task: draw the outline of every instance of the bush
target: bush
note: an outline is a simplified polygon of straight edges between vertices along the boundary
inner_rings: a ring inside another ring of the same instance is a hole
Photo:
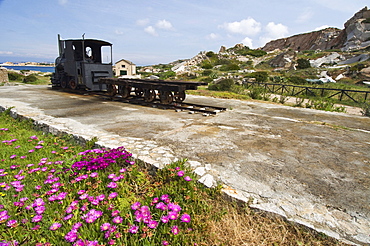
[[[24,76],[22,74],[11,72],[9,72],[8,75],[9,81],[22,81]]]
[[[24,77],[22,82],[25,83],[30,83],[35,82],[37,81],[37,77],[33,74],[29,75]]]
[[[301,85],[306,84],[307,82],[306,80],[298,76],[290,76],[292,77],[288,77],[288,82],[292,84]]]
[[[309,60],[301,58],[302,59],[298,59],[297,62],[298,63],[297,68],[299,69],[303,69],[310,68],[311,66],[310,62],[309,61]]]
[[[163,72],[158,74],[158,75],[160,78],[160,79],[164,80],[169,78],[177,76],[176,75],[176,73],[172,71],[168,70],[170,71]]]
[[[209,85],[208,89],[210,90],[221,91],[230,91],[232,86],[234,85],[234,81],[231,79],[224,79],[220,81],[216,84],[213,84]]]
[[[208,62],[204,62],[201,64],[201,68],[206,69],[212,69],[213,67],[214,66],[210,63]]]
[[[206,53],[206,56],[210,58],[214,58],[218,56],[212,51],[210,51]]]
[[[229,71],[238,70],[241,68],[236,64],[226,64],[228,65],[224,65],[219,68],[220,71]]]
[[[207,76],[211,75],[213,71],[209,69],[205,69],[207,70],[204,70],[202,74],[203,76]]]
[[[257,82],[266,82],[268,79],[268,73],[264,71],[258,71],[260,72],[255,72],[251,73],[244,77],[252,78],[255,78]]]

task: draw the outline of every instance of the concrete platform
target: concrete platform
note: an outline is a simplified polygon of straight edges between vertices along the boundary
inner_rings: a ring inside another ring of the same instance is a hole
[[[79,95],[52,90],[49,86],[20,85],[20,86],[0,86],[0,104],[3,108],[14,107],[13,113],[32,118],[40,124],[44,124],[53,133],[64,132],[80,136],[87,139],[97,136],[100,144],[109,147],[124,146],[140,159],[159,167],[178,159],[187,158],[189,163],[205,185],[211,186],[219,182],[225,183],[225,191],[230,195],[246,201],[252,200],[252,207],[276,213],[351,244],[365,245],[370,243],[370,118],[368,117],[298,108],[263,102],[228,100],[196,96],[188,96],[186,102],[226,107],[227,111],[208,117],[198,114],[153,108],[106,100],[100,97],[89,95]]]

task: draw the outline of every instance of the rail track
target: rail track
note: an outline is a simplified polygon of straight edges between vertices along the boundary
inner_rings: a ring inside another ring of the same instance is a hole
[[[178,102],[174,101],[169,104],[164,104],[158,99],[148,102],[142,96],[131,95],[125,98],[117,94],[111,96],[109,92],[100,92],[102,91],[97,92],[81,90],[77,90],[68,88],[52,88],[68,93],[82,95],[89,95],[98,97],[105,100],[117,101],[121,102],[149,107],[156,108],[174,110],[178,112],[181,111],[187,111],[190,113],[199,113],[205,115],[216,115],[216,114],[227,110],[228,108],[209,105],[196,104],[185,102]]]
[[[117,95],[113,96],[108,95],[104,93],[95,93],[97,96],[114,101],[118,101],[126,103],[134,104],[149,107],[164,109],[172,109],[178,111],[176,112],[183,111],[189,111],[189,113],[200,113],[206,115],[216,115],[216,114],[226,110],[227,108],[214,106],[197,104],[180,102],[173,102],[169,104],[164,104],[159,101],[161,100],[155,100],[150,102],[146,102],[142,97],[133,96],[128,98],[123,98]]]

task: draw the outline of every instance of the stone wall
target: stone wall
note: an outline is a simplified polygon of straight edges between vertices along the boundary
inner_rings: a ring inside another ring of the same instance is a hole
[[[2,68],[0,68],[0,83],[5,83],[9,82],[8,77],[8,73],[6,69]]]

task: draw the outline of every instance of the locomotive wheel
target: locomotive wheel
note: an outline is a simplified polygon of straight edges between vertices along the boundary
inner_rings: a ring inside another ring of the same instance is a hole
[[[163,104],[168,104],[172,103],[173,99],[173,95],[171,91],[162,91],[160,94],[160,102]]]
[[[144,93],[144,92],[141,88],[137,88],[136,86],[135,91],[135,95],[138,97],[142,97]]]
[[[77,84],[75,80],[73,79],[72,78],[69,82],[69,87],[74,90],[77,89]]]
[[[175,92],[174,94],[174,98],[176,102],[180,102],[179,103],[184,101],[186,97],[185,91],[180,91],[182,92]]]
[[[126,99],[124,98],[128,98],[131,92],[131,87],[127,86],[119,86],[119,93],[122,97],[122,98]]]
[[[117,94],[117,89],[116,85],[108,84],[107,87],[107,92],[109,96],[113,96]]]
[[[67,81],[66,80],[62,78],[60,84],[63,89],[67,88]]]
[[[144,98],[145,102],[150,102],[154,101],[156,97],[156,93],[155,90],[146,90],[144,94]]]

